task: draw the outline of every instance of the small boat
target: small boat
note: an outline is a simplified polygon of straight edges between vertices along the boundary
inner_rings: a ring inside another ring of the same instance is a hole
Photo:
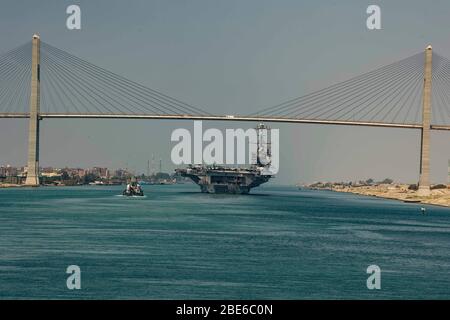
[[[403,202],[408,203],[421,203],[421,200],[413,199],[406,199],[404,200],[403,201]]]
[[[125,190],[123,192],[123,196],[144,196],[143,190],[142,189],[140,185],[136,180],[133,176],[127,184],[127,186]]]

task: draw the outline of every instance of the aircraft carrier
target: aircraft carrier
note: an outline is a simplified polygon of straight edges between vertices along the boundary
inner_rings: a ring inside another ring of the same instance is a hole
[[[248,194],[252,188],[256,187],[268,181],[274,176],[268,170],[270,163],[271,156],[270,143],[267,142],[267,136],[263,137],[262,130],[266,132],[270,129],[266,126],[261,124],[256,127],[257,133],[257,144],[256,163],[247,168],[240,168],[212,165],[191,165],[186,168],[175,169],[176,173],[182,176],[190,178],[193,182],[200,186],[202,193],[219,193],[242,194]]]

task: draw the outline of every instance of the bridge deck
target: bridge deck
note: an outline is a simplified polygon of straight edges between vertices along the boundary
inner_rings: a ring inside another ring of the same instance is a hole
[[[334,125],[361,126],[399,128],[416,129],[420,129],[423,127],[419,124],[408,124],[358,121],[309,119],[289,118],[263,117],[237,116],[220,116],[184,115],[157,115],[135,114],[73,114],[51,113],[41,113],[40,116],[43,119],[127,119],[155,119],[178,120],[198,120],[221,121],[239,121],[262,122],[287,123],[300,123],[311,124]],[[0,113],[0,118],[27,118],[30,116],[26,113]],[[430,129],[437,130],[450,130],[450,126],[440,125],[432,125]]]

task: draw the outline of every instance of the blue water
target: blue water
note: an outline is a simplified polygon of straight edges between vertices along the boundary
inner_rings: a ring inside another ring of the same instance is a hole
[[[300,191],[294,188],[270,186],[254,190],[250,196],[199,194],[198,186],[190,185],[145,186],[146,199],[119,197],[121,187],[49,187],[34,189],[0,189],[0,299],[29,298],[89,298],[204,299],[333,299],[350,298],[375,299],[450,298],[450,209],[428,206],[426,215],[421,214],[420,205],[324,191]],[[373,263],[381,267],[381,290],[368,290],[366,286],[366,268]],[[66,286],[66,267],[74,264],[81,268],[81,290],[68,290]]]

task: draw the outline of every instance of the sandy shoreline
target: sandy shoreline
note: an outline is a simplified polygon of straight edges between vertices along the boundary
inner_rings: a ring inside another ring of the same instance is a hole
[[[24,187],[24,185],[18,184],[0,184],[0,188],[19,188]]]
[[[416,191],[407,189],[409,185],[401,184],[397,184],[393,185],[364,186],[352,187],[348,187],[332,188],[331,191],[351,193],[368,196],[371,196],[414,203],[414,202],[449,207],[450,207],[450,189],[439,189],[431,190],[431,195],[426,197],[422,196],[418,196]]]

